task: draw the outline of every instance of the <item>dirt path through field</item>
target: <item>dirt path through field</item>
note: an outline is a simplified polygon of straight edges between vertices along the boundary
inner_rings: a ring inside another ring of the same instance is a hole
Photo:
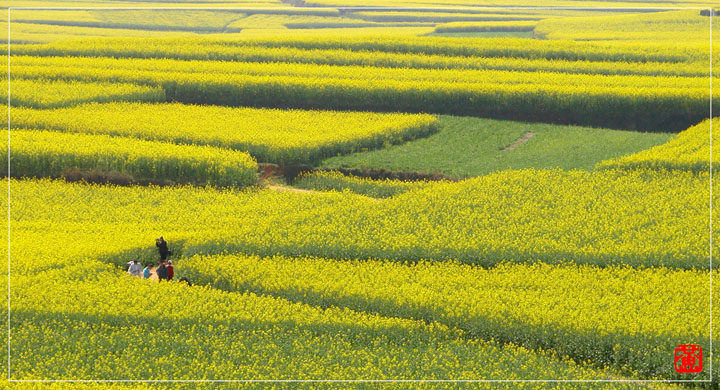
[[[527,142],[530,138],[534,136],[536,134],[533,132],[528,132],[521,137],[512,144],[504,148],[503,151],[508,151],[513,150],[517,147],[523,143]]]

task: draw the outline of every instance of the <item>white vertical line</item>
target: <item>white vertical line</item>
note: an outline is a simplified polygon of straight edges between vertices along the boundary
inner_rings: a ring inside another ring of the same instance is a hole
[[[11,52],[10,45],[10,8],[8,8],[7,16],[8,30],[7,50],[8,62],[8,93],[7,106],[8,136],[8,172],[8,205],[7,216],[8,228],[7,232],[8,236],[8,246],[7,250],[8,256],[8,272],[7,281],[8,285],[7,290],[8,294],[7,321],[7,370],[8,380],[10,380],[10,301],[10,97],[10,56]]]
[[[713,161],[712,148],[713,138],[712,134],[713,118],[713,94],[712,89],[713,79],[712,56],[713,56],[712,35],[713,35],[712,24],[714,16],[714,12],[713,8],[710,8],[710,92],[710,105],[709,109],[710,115],[710,265],[710,328],[709,353],[710,381],[712,381],[713,371],[712,372],[713,356],[713,258],[712,260],[713,252],[713,222],[712,218],[713,214],[713,199],[712,195],[713,187]]]

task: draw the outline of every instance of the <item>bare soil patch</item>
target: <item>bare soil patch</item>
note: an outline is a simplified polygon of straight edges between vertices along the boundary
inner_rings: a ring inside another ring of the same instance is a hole
[[[527,132],[520,138],[510,145],[502,149],[504,151],[509,151],[513,150],[520,145],[526,142],[532,137],[536,134],[533,132]]]

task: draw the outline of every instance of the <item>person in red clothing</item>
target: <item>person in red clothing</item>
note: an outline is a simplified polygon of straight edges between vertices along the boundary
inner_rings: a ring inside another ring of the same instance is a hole
[[[167,279],[168,281],[173,279],[174,275],[174,271],[173,267],[172,262],[173,261],[169,260],[167,262]]]

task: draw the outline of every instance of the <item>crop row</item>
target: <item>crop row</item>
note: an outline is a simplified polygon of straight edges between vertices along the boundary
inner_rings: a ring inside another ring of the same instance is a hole
[[[153,37],[158,38],[165,38],[175,36],[192,36],[196,34],[185,31],[155,31],[112,28],[103,28],[72,26],[45,25],[41,24],[12,22],[12,31],[8,35],[8,24],[5,20],[0,23],[0,39],[6,42],[11,42],[13,52],[18,44],[37,43],[48,43],[73,38],[81,39],[111,37],[141,37],[145,39]]]
[[[328,157],[364,149],[397,143],[437,131],[437,120],[430,115],[390,114],[380,114],[363,112],[347,112],[283,110],[163,104],[110,103],[106,104],[90,104],[53,110],[13,109],[11,124],[15,127],[35,128],[77,133],[102,134],[184,144],[209,145],[247,152],[259,161],[286,164],[309,163]]]
[[[485,378],[502,379],[508,376],[536,378],[599,379],[608,375],[517,347],[464,339],[462,333],[438,324],[425,325],[421,321],[371,315],[338,308],[324,309],[281,299],[250,294],[229,293],[207,288],[191,288],[179,283],[155,283],[132,278],[107,267],[102,270],[94,260],[87,265],[95,274],[87,278],[71,278],[73,269],[51,270],[41,273],[50,280],[43,282],[32,276],[15,275],[11,291],[13,303],[10,350],[12,379],[93,379],[97,380],[228,379],[277,380],[288,379],[466,379]],[[43,242],[63,259],[62,246],[69,244],[52,239]],[[161,304],[153,304],[149,297],[162,296]],[[486,355],[495,357],[492,363],[485,361]],[[63,223],[56,221],[54,228],[60,230]],[[112,230],[104,230],[107,235],[117,234]],[[143,369],[126,369],[127,365]]]
[[[429,187],[434,183],[423,181],[413,181],[393,180],[389,179],[383,180],[374,180],[366,179],[354,176],[348,176],[336,171],[318,171],[320,172],[305,173],[300,175],[293,183],[294,187],[318,191],[350,191],[354,193],[375,198],[385,198],[394,196],[412,190]]]
[[[473,13],[463,13],[459,12],[455,13],[437,12],[396,12],[361,11],[348,13],[346,17],[378,22],[421,22],[440,23],[456,21],[513,21],[536,20],[543,19],[543,16],[522,14],[523,15],[505,14],[501,13],[497,14],[487,13],[483,14]]]
[[[164,72],[132,70],[33,67],[15,67],[14,74],[23,77],[48,77],[94,81],[131,82],[163,86],[168,100],[194,104],[345,110],[425,112],[431,107],[433,113],[440,113],[566,124],[578,124],[604,127],[653,131],[679,131],[707,117],[710,97],[706,87],[686,88],[633,85],[632,77],[613,86],[592,85],[592,76],[587,76],[589,84],[570,85],[561,83],[566,75],[549,73],[543,80],[549,83],[523,83],[514,72],[492,72],[499,80],[488,79],[487,83],[467,83],[439,80],[340,79],[327,77],[314,78],[310,77],[213,73]],[[714,103],[720,111],[720,99],[715,99]],[[508,83],[502,83],[502,77],[507,77]],[[555,85],[549,80],[558,80]]]
[[[318,47],[305,47],[301,45],[283,46],[284,40],[275,45],[270,41],[260,39],[241,41],[246,44],[234,45],[228,40],[174,38],[170,39],[136,40],[128,39],[67,41],[44,45],[32,45],[12,47],[13,55],[136,58],[162,58],[184,60],[202,60],[248,62],[281,62],[336,65],[353,65],[404,68],[441,69],[487,69],[512,70],[540,70],[571,73],[632,74],[709,76],[708,59],[668,62],[657,59],[638,60],[633,58],[624,59],[602,58],[559,58],[528,55],[519,55],[525,52],[496,54],[481,52],[473,55],[413,52],[401,52],[366,50],[356,50],[352,48]]]
[[[95,71],[99,69],[115,70],[132,69],[151,71],[199,73],[218,73],[260,75],[297,76],[317,78],[361,79],[424,80],[448,81],[467,83],[513,83],[562,85],[583,84],[605,86],[654,86],[658,88],[707,88],[707,79],[693,76],[708,76],[708,69],[687,65],[669,66],[663,63],[624,63],[579,61],[573,62],[499,58],[477,58],[471,59],[443,58],[449,62],[460,60],[461,68],[453,68],[453,63],[445,63],[447,69],[432,69],[433,62],[428,62],[429,67],[405,68],[401,66],[378,67],[366,66],[365,61],[359,61],[357,65],[346,65],[338,66],[329,64],[299,63],[288,57],[289,62],[239,62],[204,60],[183,60],[151,58],[67,57],[48,57],[12,56],[12,74],[16,77],[25,75],[38,67],[48,67],[44,72],[51,78],[53,71],[75,66],[79,66]],[[379,60],[375,57],[367,63]]]
[[[14,177],[61,177],[69,171],[78,170],[88,172],[118,172],[130,175],[138,180],[172,181],[178,183],[188,183],[209,184],[219,186],[247,186],[255,184],[257,180],[257,164],[247,153],[206,146],[177,145],[165,143],[102,135],[71,134],[34,130],[12,130],[9,135],[7,130],[0,132],[0,159],[10,162],[10,174]],[[7,164],[0,168],[0,175],[8,176]]]
[[[698,41],[709,45],[711,38],[711,18],[701,15],[697,9],[660,12],[641,14],[546,19],[538,23],[535,34],[547,39],[601,40],[666,41],[687,42]],[[712,27],[713,34],[718,35],[720,28],[716,22]]]
[[[680,133],[667,143],[633,154],[601,162],[596,167],[600,169],[620,168],[627,169],[653,169],[686,170],[698,172],[709,172],[712,160],[713,171],[720,169],[720,118],[716,117],[711,120],[709,119]]]
[[[88,102],[136,101],[147,102],[158,102],[166,100],[164,90],[158,86],[139,85],[127,83],[105,82],[93,82],[69,80],[19,79],[13,78],[10,82],[10,91],[8,88],[8,79],[0,79],[0,103],[7,105],[9,101],[13,107],[18,106],[47,109],[73,105]],[[8,99],[8,92],[10,92],[10,99]]]
[[[279,255],[355,259],[379,258],[398,261],[427,260],[456,260],[464,263],[488,266],[507,261],[522,263],[546,262],[645,267],[707,268],[710,242],[709,220],[710,206],[708,173],[685,172],[601,171],[596,172],[523,170],[502,172],[456,183],[437,183],[425,189],[414,190],[379,201],[350,193],[320,192],[310,194],[263,191],[244,193],[184,190],[151,191],[135,188],[114,191],[95,189],[77,189],[77,196],[111,196],[121,202],[124,198],[129,205],[115,207],[115,212],[141,213],[145,204],[174,204],[178,210],[166,216],[172,224],[155,227],[157,236],[188,224],[210,231],[187,238],[184,251],[186,256],[198,254],[243,253],[265,256]],[[23,210],[28,219],[42,220],[43,216],[30,210]],[[95,213],[85,208],[73,205],[76,213]],[[93,217],[112,220],[114,213]]]
[[[710,283],[708,271],[682,271],[663,268],[638,270],[631,268],[536,264],[532,265],[502,264],[488,270],[450,262],[405,264],[385,261],[337,261],[325,259],[243,256],[231,255],[214,257],[198,256],[182,260],[178,267],[195,281],[228,291],[250,291],[326,307],[344,307],[366,312],[437,322],[463,330],[473,337],[517,344],[533,349],[549,349],[579,361],[626,371],[631,376],[689,379],[677,374],[667,360],[678,344],[690,343],[710,347]],[[720,288],[715,287],[715,298],[720,297]],[[677,285],[688,286],[679,292]]]
[[[246,15],[238,12],[199,10],[124,10],[116,9],[114,10],[79,11],[45,10],[13,10],[11,16],[12,22],[65,26],[112,28],[144,30],[165,31],[233,32],[239,32],[240,29],[227,28],[228,24],[237,19],[241,18]]]
[[[379,202],[361,198],[354,200],[342,194],[324,193],[328,200],[335,196],[347,198],[344,204],[286,216],[282,223],[253,220],[254,233],[237,224],[236,231],[218,234],[216,239],[206,242],[193,242],[188,253],[220,253],[224,251],[270,255],[306,255],[334,258],[382,258],[396,260],[456,260],[488,267],[503,261],[560,263],[566,261],[596,265],[665,266],[684,268],[704,268],[708,266],[710,200],[708,174],[649,172],[601,172],[597,173],[525,170],[503,172],[457,183],[439,183],[422,190],[410,191]],[[312,215],[321,211],[323,216],[320,220]],[[273,241],[268,235],[284,237]]]
[[[435,27],[435,32],[440,33],[463,32],[501,32],[524,31],[533,31],[538,21],[505,21],[503,22],[453,22],[441,24]]]
[[[200,43],[210,47],[225,46],[229,49],[239,49],[243,47],[300,49],[309,51],[316,50],[342,50],[356,52],[388,53],[472,57],[509,57],[533,59],[638,62],[656,61],[673,63],[682,62],[708,62],[709,52],[706,44],[694,43],[675,45],[669,43],[657,44],[642,42],[633,43],[553,41],[547,40],[533,41],[533,45],[529,46],[526,39],[501,38],[483,39],[458,39],[431,37],[325,37],[321,40],[310,37],[283,37],[256,39],[225,39],[221,37],[204,39],[192,38],[171,38],[147,41],[130,38],[107,40],[77,40],[34,46],[13,46],[13,54],[55,55],[124,56],[161,57],[167,56],[167,47],[177,47],[173,55],[187,59],[195,58],[193,53],[181,48],[196,46]]]

